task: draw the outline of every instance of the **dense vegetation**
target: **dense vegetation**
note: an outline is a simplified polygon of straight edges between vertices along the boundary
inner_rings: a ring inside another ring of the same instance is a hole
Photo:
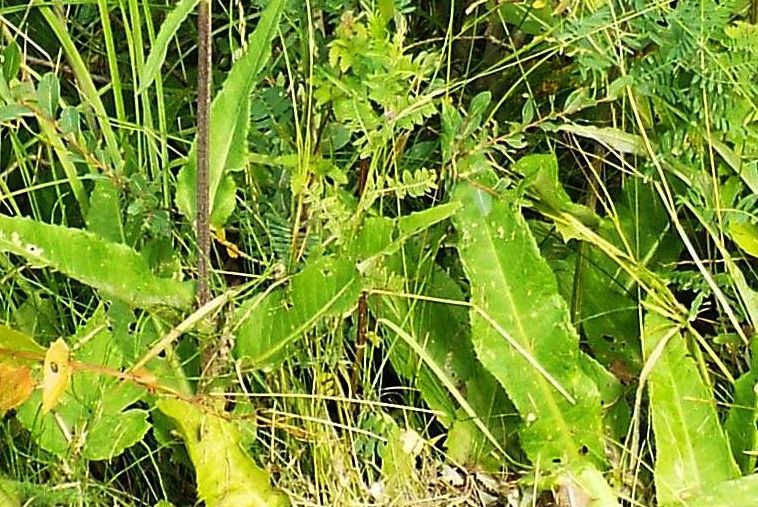
[[[206,27],[196,14],[209,0],[0,0],[0,505],[380,505],[753,506],[758,495],[758,354],[755,328],[758,323],[758,33],[756,0],[420,0],[212,0],[211,120],[198,119],[198,91],[206,81],[198,58]],[[211,235],[210,271],[205,279],[197,224]],[[207,163],[209,210],[197,195]]]

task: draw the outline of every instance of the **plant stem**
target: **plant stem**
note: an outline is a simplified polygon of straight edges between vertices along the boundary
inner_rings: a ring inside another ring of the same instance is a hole
[[[209,218],[209,144],[210,88],[211,82],[210,78],[212,47],[211,42],[211,9],[210,0],[201,0],[198,7],[198,71],[197,98],[198,102],[197,119],[197,179],[196,183],[197,197],[197,204],[196,231],[198,247],[198,302],[200,307],[210,300],[209,282],[210,233]]]

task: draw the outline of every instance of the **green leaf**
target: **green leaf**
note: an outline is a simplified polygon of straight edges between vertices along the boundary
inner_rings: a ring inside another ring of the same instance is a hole
[[[118,189],[110,179],[98,179],[95,183],[95,187],[91,195],[90,206],[87,216],[87,229],[95,234],[105,239],[114,243],[120,243],[124,241],[123,230],[121,219],[121,208],[120,197]]]
[[[164,399],[157,402],[159,410],[174,420],[184,441],[188,453],[195,468],[198,494],[208,507],[235,507],[239,506],[258,507],[282,507],[290,505],[288,499],[271,487],[269,474],[257,466],[241,445],[242,437],[239,430],[234,423],[212,414],[203,412],[192,404],[176,399]]]
[[[148,411],[134,409],[116,414],[108,414],[96,420],[88,431],[84,447],[81,455],[88,460],[107,460],[119,455],[126,449],[141,441],[151,427],[148,421]]]
[[[32,337],[4,325],[0,324],[0,348],[4,349],[9,352],[29,352],[39,354],[41,358],[45,352],[45,348],[36,343]],[[34,361],[26,360],[22,358],[5,355],[0,355],[0,363],[10,362],[17,366],[28,364],[34,364]]]
[[[191,284],[157,277],[152,274],[143,258],[132,249],[122,244],[110,243],[91,233],[77,229],[42,223],[23,217],[9,217],[0,215],[0,251],[11,252],[24,258],[35,267],[49,266],[85,284],[93,287],[112,297],[119,299],[136,307],[145,308],[167,305],[179,308],[189,308],[193,303],[193,289]]]
[[[58,107],[58,103],[60,96],[60,84],[57,76],[53,73],[46,73],[40,80],[37,87],[37,101],[42,111],[51,119],[55,118]]]
[[[20,68],[21,58],[21,50],[15,40],[9,40],[3,51],[3,66],[2,70],[4,76],[7,81],[10,81],[16,77]]]
[[[222,227],[234,209],[236,187],[228,172],[244,167],[247,157],[247,135],[249,123],[250,96],[261,72],[270,57],[272,40],[278,28],[279,20],[286,0],[272,0],[265,9],[255,30],[248,41],[248,50],[232,67],[222,89],[215,98],[211,108],[210,135],[209,197],[211,205],[211,225],[217,228]],[[194,140],[187,162],[179,173],[177,182],[176,203],[180,211],[190,220],[194,220],[197,211],[196,194],[197,152]]]
[[[517,421],[516,412],[501,386],[477,360],[472,346],[467,307],[455,303],[464,301],[464,295],[453,279],[442,269],[434,264],[434,260],[418,242],[410,242],[402,253],[389,258],[386,266],[399,277],[403,277],[403,266],[410,265],[419,274],[431,271],[418,281],[418,289],[412,291],[436,300],[416,300],[395,296],[384,296],[380,301],[370,300],[373,313],[379,317],[404,324],[405,336],[390,332],[386,335],[388,355],[397,374],[417,389],[430,409],[441,412],[440,421],[449,431],[446,441],[447,456],[464,466],[498,470],[502,465],[504,452],[515,432]],[[459,399],[465,399],[469,406],[461,407]],[[424,351],[423,356],[416,353],[417,348]],[[415,342],[413,346],[407,343],[407,338]]]
[[[340,316],[356,303],[360,290],[358,273],[351,261],[330,257],[323,257],[311,262],[300,272],[291,278],[287,287],[278,287],[257,295],[237,310],[235,320],[239,325],[235,347],[235,355],[250,361],[257,368],[265,369],[274,367],[285,358],[292,343],[324,318]]]
[[[75,107],[67,106],[61,112],[59,123],[61,133],[65,135],[73,133],[78,133],[80,128],[79,125],[79,112]]]
[[[686,499],[722,482],[740,476],[739,471],[730,452],[727,440],[719,422],[712,390],[701,377],[697,365],[688,350],[684,338],[676,324],[654,313],[648,313],[644,321],[643,347],[646,363],[645,370],[649,371],[648,388],[654,435],[656,444],[655,483],[659,505],[687,505]]]
[[[758,496],[758,474],[752,474],[752,475],[718,483],[708,489],[700,495],[694,497],[688,498],[685,504],[688,507],[754,507]]]
[[[750,223],[733,220],[728,223],[727,228],[730,236],[735,243],[744,251],[750,255],[758,258],[758,226]]]
[[[22,504],[21,499],[18,493],[16,485],[11,481],[0,475],[0,507],[20,507]]]
[[[12,103],[0,106],[0,122],[9,122],[14,121],[26,116],[33,116],[33,111],[26,106],[20,104]]]
[[[584,206],[573,203],[561,184],[558,177],[558,162],[554,153],[548,154],[532,154],[521,158],[514,164],[513,170],[524,176],[524,186],[539,200],[538,209],[549,214],[564,212],[574,216],[586,225],[593,228],[599,225],[600,219],[593,211]]]
[[[471,288],[471,301],[474,307],[470,313],[474,347],[481,363],[503,385],[522,418],[521,443],[530,459],[541,467],[551,469],[567,466],[571,469],[603,464],[605,460],[601,406],[613,400],[603,400],[597,385],[585,371],[587,358],[579,349],[579,339],[569,320],[567,305],[558,292],[555,277],[546,262],[540,255],[535,241],[523,218],[506,202],[495,200],[484,190],[464,182],[456,187],[453,197],[464,205],[453,219],[460,236],[458,248]]]
[[[643,138],[638,135],[628,133],[616,128],[608,127],[601,128],[592,126],[586,126],[570,124],[560,125],[558,130],[568,132],[576,135],[594,140],[613,151],[623,154],[642,155],[646,154],[645,144]]]
[[[165,60],[169,44],[179,27],[198,3],[199,0],[180,0],[173,9],[166,17],[160,28],[159,32],[153,43],[149,54],[140,74],[140,84],[137,93],[141,94],[151,85],[161,68]]]
[[[735,460],[744,474],[752,473],[756,464],[756,457],[754,453],[758,448],[758,397],[756,390],[758,383],[758,374],[752,369],[737,379],[734,384],[734,398],[725,422],[724,428],[730,443],[730,447]]]
[[[635,281],[612,259],[601,250],[587,245],[586,259],[582,261],[580,278],[569,283],[579,283],[579,318],[588,343],[595,357],[604,364],[627,368],[631,374],[638,374],[642,367],[642,356],[638,310],[639,305]],[[614,200],[615,220],[604,220],[598,231],[600,236],[627,253],[650,270],[658,269],[661,265],[678,260],[681,249],[681,241],[671,229],[667,211],[651,184],[645,184],[634,178],[625,182],[620,195]],[[576,257],[571,257],[572,261],[576,264]]]
[[[82,454],[88,459],[111,459],[141,440],[149,428],[146,412],[139,410],[124,410],[140,400],[145,394],[145,390],[132,383],[83,369],[78,369],[73,372],[70,386],[52,412],[41,415],[41,392],[36,392],[17,410],[17,419],[30,433],[35,442],[44,450],[63,457],[69,451],[72,444],[83,445]],[[109,369],[115,372],[125,366],[122,353],[115,344],[102,305],[95,312],[86,325],[79,329],[76,336],[68,341],[77,344],[74,348],[76,361]]]

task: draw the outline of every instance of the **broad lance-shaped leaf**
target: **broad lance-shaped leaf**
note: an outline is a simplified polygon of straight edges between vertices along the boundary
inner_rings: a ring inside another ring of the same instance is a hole
[[[9,217],[0,215],[0,251],[10,252],[26,259],[33,266],[54,268],[69,276],[106,294],[134,306],[143,308],[167,305],[179,308],[188,308],[193,304],[194,290],[191,283],[156,277],[152,274],[145,261],[138,253],[124,244],[110,243],[92,233],[77,229],[42,223],[23,217]]]
[[[165,399],[157,402],[159,410],[173,419],[176,423],[196,472],[198,494],[208,507],[284,507],[289,505],[288,498],[271,487],[268,473],[256,465],[242,446],[242,435],[234,423],[212,414],[203,412],[197,407],[187,402],[176,399]]]
[[[259,294],[238,309],[234,320],[240,324],[235,345],[235,355],[250,361],[255,367],[263,369],[274,367],[285,358],[292,342],[316,325],[322,318],[340,316],[356,303],[360,290],[360,284],[357,270],[350,260],[327,257],[317,259],[289,280],[288,286],[283,286]]]
[[[211,108],[210,127],[209,197],[211,205],[211,225],[218,228],[222,227],[234,209],[236,187],[228,171],[242,168],[247,160],[247,136],[249,121],[250,95],[261,71],[271,55],[271,42],[278,28],[279,20],[286,0],[271,0],[262,14],[257,26],[248,42],[248,50],[232,67],[222,89],[214,99]],[[187,162],[178,175],[176,199],[177,208],[190,220],[194,220],[197,211],[196,194],[196,174],[197,168],[196,151],[197,139],[194,140]]]
[[[470,313],[474,347],[481,363],[504,387],[522,418],[521,444],[529,457],[537,466],[556,469],[565,466],[569,471],[600,475],[594,467],[605,463],[601,406],[614,400],[604,400],[597,385],[585,371],[587,358],[579,349],[578,336],[569,322],[567,304],[558,292],[555,277],[542,257],[524,219],[506,202],[496,199],[483,189],[464,182],[456,187],[454,197],[464,205],[453,219],[460,236],[458,250],[471,287],[471,301],[474,307]],[[595,497],[612,495],[607,485]]]
[[[669,320],[654,313],[648,313],[644,321],[643,347],[646,363],[642,373],[649,371],[648,388],[654,435],[656,444],[655,481],[658,504],[663,506],[670,505],[688,505],[687,499],[701,493],[723,481],[739,477],[740,473],[730,452],[729,445],[719,422],[712,390],[704,381],[677,325]]]

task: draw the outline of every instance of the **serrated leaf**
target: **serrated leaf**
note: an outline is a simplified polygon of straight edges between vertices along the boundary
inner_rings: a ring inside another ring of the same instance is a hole
[[[247,135],[249,120],[250,96],[260,74],[271,54],[271,42],[278,28],[279,20],[285,4],[285,0],[272,0],[268,4],[248,42],[248,51],[233,65],[221,90],[212,102],[210,118],[209,200],[211,204],[211,225],[217,228],[222,227],[234,209],[236,187],[228,172],[243,167],[247,156]],[[181,213],[191,220],[195,218],[197,209],[196,192],[197,156],[195,139],[186,164],[179,173],[177,182],[176,203]]]
[[[151,85],[164,62],[170,41],[175,35],[179,27],[188,16],[198,3],[199,0],[180,0],[169,14],[165,18],[153,43],[147,58],[140,74],[140,84],[137,93],[141,94]]]
[[[249,361],[257,368],[272,368],[286,357],[287,351],[294,341],[324,318],[340,316],[356,303],[360,290],[358,273],[351,261],[330,257],[323,257],[310,262],[307,267],[292,277],[287,288],[281,287],[258,295],[239,308],[234,319],[240,326],[237,332],[235,355]]]
[[[696,363],[688,351],[684,338],[676,324],[654,313],[648,313],[644,321],[643,348],[646,362],[645,370],[649,370],[648,388],[654,435],[656,444],[655,479],[658,503],[662,505],[687,505],[687,498],[699,494],[723,481],[736,478],[740,475],[731,453],[717,414],[712,390],[701,377]]]
[[[60,338],[50,345],[45,356],[43,373],[42,390],[42,414],[46,413],[56,406],[68,387],[71,374],[71,367],[69,361],[69,348],[63,339]]]
[[[49,266],[83,283],[136,307],[173,306],[179,308],[189,308],[194,300],[192,284],[154,276],[141,256],[126,245],[108,242],[90,232],[37,222],[23,217],[9,217],[0,215],[0,251],[7,251],[23,257],[31,264],[38,267]]]
[[[289,502],[285,496],[271,488],[269,474],[257,466],[241,445],[242,437],[234,423],[209,413],[205,413],[189,403],[175,399],[165,399],[157,402],[158,409],[174,420],[179,430],[196,472],[198,494],[208,507],[280,507],[288,506]]]
[[[521,438],[522,446],[532,462],[549,469],[595,466],[605,463],[600,390],[585,372],[577,333],[570,324],[567,305],[558,292],[556,280],[545,260],[541,257],[535,241],[523,218],[506,202],[488,196],[486,208],[480,205],[486,191],[465,182],[456,187],[453,197],[464,205],[453,219],[460,236],[458,247],[464,269],[471,285],[471,301],[476,307],[470,312],[474,348],[481,363],[503,386],[522,417]]]

